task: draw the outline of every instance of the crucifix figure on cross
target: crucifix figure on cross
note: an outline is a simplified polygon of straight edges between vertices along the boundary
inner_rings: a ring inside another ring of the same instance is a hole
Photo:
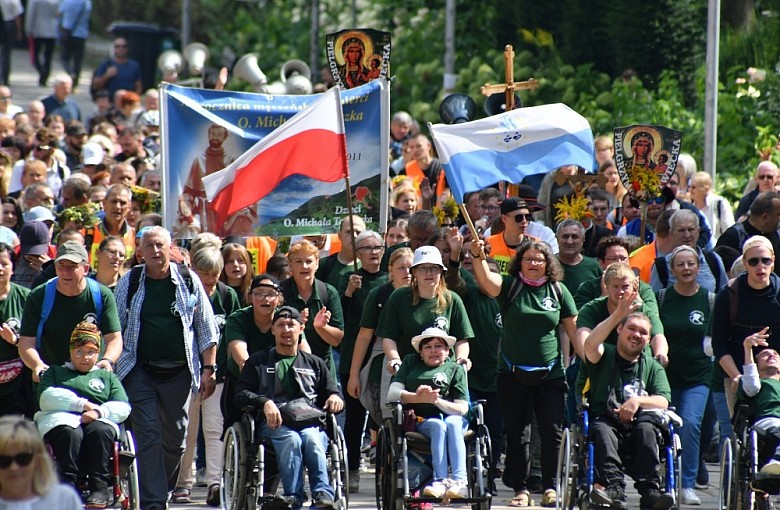
[[[515,99],[514,95],[516,90],[532,90],[538,87],[538,83],[533,77],[526,81],[514,82],[513,60],[515,55],[512,45],[507,45],[504,52],[505,64],[505,83],[501,84],[486,84],[481,87],[481,93],[485,96],[490,96],[493,94],[504,92],[506,96],[505,103],[505,111],[509,111],[513,109],[515,105]]]

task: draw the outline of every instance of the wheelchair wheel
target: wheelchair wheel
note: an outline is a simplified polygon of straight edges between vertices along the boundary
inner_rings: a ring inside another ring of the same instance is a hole
[[[480,500],[472,505],[472,510],[490,510],[493,495],[490,488],[493,481],[493,472],[490,466],[492,458],[492,451],[489,432],[486,426],[483,424],[478,426],[477,435],[467,446],[467,469],[468,485],[471,490],[471,497]]]
[[[556,486],[555,490],[557,495],[556,502],[556,510],[562,510],[566,508],[567,496],[569,494],[571,482],[570,477],[572,464],[571,459],[572,454],[571,441],[571,431],[567,428],[563,428],[557,466]]]
[[[247,504],[245,489],[247,473],[246,464],[246,457],[248,453],[246,447],[246,433],[242,424],[239,421],[226,430],[223,442],[223,467],[220,491],[221,510],[243,510]],[[251,508],[256,507],[256,500],[251,503]]]
[[[733,510],[737,505],[732,505],[734,494],[734,487],[736,483],[734,469],[732,439],[726,438],[721,449],[720,462],[720,477],[719,482],[720,486],[718,500],[718,510]]]
[[[333,433],[334,438],[330,442],[329,446],[330,450],[329,475],[331,483],[334,489],[335,497],[334,499],[340,510],[345,510],[348,508],[349,490],[349,473],[346,444],[343,432],[335,423],[335,418],[333,418],[333,425],[336,429]]]
[[[122,441],[122,449],[119,455],[129,462],[126,471],[120,481],[121,492],[124,497],[121,502],[121,507],[125,510],[140,510],[140,496],[137,461],[134,439],[130,430],[124,430],[124,441]]]
[[[403,497],[399,495],[398,470],[398,459],[394,458],[393,451],[394,447],[393,438],[388,425],[383,425],[378,431],[377,437],[376,454],[376,468],[375,473],[377,508],[379,510],[403,510],[404,506]]]

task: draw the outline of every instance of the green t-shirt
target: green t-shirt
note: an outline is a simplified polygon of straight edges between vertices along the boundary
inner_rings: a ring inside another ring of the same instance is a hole
[[[256,352],[268,349],[275,346],[275,338],[271,331],[270,326],[267,331],[263,332],[256,326],[253,315],[253,309],[252,306],[240,309],[232,314],[227,319],[225,329],[225,343],[229,343],[235,341],[244,341],[247,345],[247,351],[250,356]],[[228,355],[227,364],[227,368],[229,372],[237,378],[240,374],[238,366],[232,357]]]
[[[422,360],[419,354],[415,352],[403,358],[403,362],[400,368],[392,380],[393,383],[403,383],[406,391],[415,392],[419,386],[427,385],[434,389],[440,389],[439,397],[449,401],[462,400],[469,401],[466,371],[449,358],[439,367],[428,367]],[[415,410],[416,415],[425,418],[442,415],[441,410],[432,404],[414,404],[410,406]]]
[[[379,307],[377,305],[380,289],[384,286],[380,286],[371,290],[366,298],[360,323],[360,327],[375,331],[378,325],[380,316],[383,306]],[[383,368],[383,356],[376,356],[373,361],[368,378],[369,382],[380,382]],[[363,361],[363,366],[370,357],[375,346],[370,345]]]
[[[516,298],[502,314],[503,329],[500,350],[497,361],[498,371],[504,373],[511,371],[508,364],[532,367],[551,367],[548,380],[564,377],[562,354],[557,332],[561,319],[577,316],[577,311],[572,297],[565,285],[559,283],[562,296],[562,303],[558,298],[551,282],[539,287],[523,286]],[[499,307],[503,310],[508,299],[514,276],[504,276],[500,294],[497,299]]]
[[[392,293],[384,307],[375,333],[378,337],[391,339],[396,342],[399,355],[402,359],[409,354],[416,353],[411,345],[411,339],[427,328],[435,326],[447,332],[458,340],[474,338],[474,334],[464,306],[460,297],[449,291],[445,291],[450,303],[443,310],[437,311],[438,302],[436,298],[426,299],[420,299],[415,306],[412,301],[412,291],[410,287],[401,287]]]
[[[227,369],[227,343],[225,337],[225,329],[227,317],[241,308],[240,301],[236,292],[231,287],[226,286],[227,290],[226,299],[224,303],[218,287],[209,298],[219,331],[219,343],[217,349],[216,361],[217,367],[217,380],[221,381],[224,374]]]
[[[660,309],[660,316],[669,344],[668,365],[666,369],[668,380],[671,388],[682,389],[698,385],[709,385],[711,377],[712,359],[703,352],[702,342],[707,330],[710,314],[708,290],[702,287],[694,296],[683,296],[676,292],[673,286],[665,289],[664,299]]]
[[[467,374],[469,387],[476,390],[487,392],[496,392],[497,363],[498,349],[502,334],[502,323],[499,306],[495,299],[481,292],[474,286],[468,285],[463,298],[464,304],[475,334],[469,342],[470,351],[469,358],[472,362],[472,367]]]
[[[286,395],[294,395],[298,393],[299,389],[295,377],[295,372],[291,368],[294,362],[297,358],[297,354],[292,356],[282,356],[277,354],[279,359],[278,360],[275,367],[277,376],[283,388]]]
[[[0,301],[0,324],[4,323],[8,324],[13,331],[18,334],[20,329],[25,302],[31,290],[10,282],[10,289],[6,298]],[[2,362],[19,359],[19,355],[17,346],[13,346],[4,340],[0,339],[0,362]]]
[[[323,307],[323,297],[320,296],[316,282],[313,286],[311,295],[306,302],[300,295],[294,280],[291,278],[284,281],[282,286],[285,304],[294,307],[301,312],[305,308],[309,310],[309,318],[305,325],[304,332],[313,354],[323,359],[331,371],[334,378],[336,377],[335,366],[332,356],[332,347],[320,337],[313,326],[316,315]],[[328,324],[343,331],[344,325],[343,313],[338,293],[335,287],[326,284],[328,309],[332,313]]]
[[[754,409],[754,415],[756,420],[766,417],[780,417],[780,380],[769,378],[761,378],[761,387],[758,393],[752,397],[747,397],[744,392],[741,381],[740,383],[737,396],[739,400],[746,401],[752,404]]]
[[[601,279],[600,278],[582,282],[575,295],[575,304],[580,312],[587,303],[601,297]],[[652,288],[647,284],[640,280],[639,287],[639,295],[643,302],[643,311],[650,317],[658,315],[658,308],[656,298]]]
[[[582,283],[595,279],[600,279],[602,274],[602,270],[597,260],[590,257],[584,256],[580,263],[573,265],[564,264],[561,260],[561,265],[564,271],[564,278],[562,282],[572,293],[576,293]],[[575,303],[578,307],[582,305],[577,304],[575,298]]]
[[[370,273],[361,268],[358,273],[362,278],[362,286],[355,291],[351,297],[347,297],[344,293],[348,285],[349,277],[355,273],[350,272],[343,275],[338,288],[341,299],[345,322],[344,335],[340,348],[341,357],[339,367],[339,373],[343,375],[349,375],[353,353],[363,313],[363,307],[370,292],[375,288],[387,283],[387,276],[384,272]]]
[[[610,315],[607,301],[609,297],[605,296],[593,300],[580,308],[577,320],[577,328],[588,328],[592,330],[600,323],[607,319]],[[647,301],[637,310],[646,314],[651,322],[651,338],[656,335],[664,333],[663,325],[657,313],[655,314],[648,313],[645,305]],[[606,344],[616,345],[618,336],[615,328],[608,336],[606,340]],[[654,296],[652,301],[656,302]]]
[[[338,259],[338,254],[333,254],[320,259],[318,268],[315,274],[316,278],[332,286],[339,290],[343,275],[354,272],[354,266],[352,263],[346,264],[341,263]],[[357,268],[361,267],[361,261],[357,260]]]
[[[151,278],[146,278],[144,283],[145,287],[145,296],[142,304],[141,315],[141,323],[138,341],[137,354],[140,361],[160,361],[185,364],[187,360],[184,335],[180,316],[176,310],[176,286],[172,278],[155,279]]]
[[[56,387],[69,389],[82,398],[87,398],[91,403],[101,404],[111,401],[128,402],[128,398],[124,389],[116,375],[112,372],[100,369],[94,369],[86,373],[82,373],[66,366],[51,366],[43,375],[37,390],[39,399],[44,390],[50,387]]]
[[[639,361],[632,363],[622,359],[618,360],[617,347],[609,344],[604,344],[604,352],[599,362],[595,365],[586,360],[583,366],[590,380],[589,401],[589,407],[592,419],[607,414],[607,403],[611,390],[615,389],[616,400],[618,404],[625,402],[623,391],[624,386],[641,381],[641,387],[651,396],[658,395],[663,396],[667,401],[671,401],[671,392],[665,371],[646,349],[644,350]]]
[[[43,361],[49,365],[61,365],[70,359],[69,349],[70,335],[78,323],[84,321],[97,322],[96,311],[90,288],[87,284],[83,292],[77,296],[66,296],[57,291],[51,311],[42,331],[41,347],[39,353]],[[40,285],[31,291],[25,303],[20,333],[21,336],[36,337],[41,315],[46,285]],[[103,335],[121,331],[116,304],[112,291],[103,285],[99,284],[101,292],[102,316],[98,324]]]

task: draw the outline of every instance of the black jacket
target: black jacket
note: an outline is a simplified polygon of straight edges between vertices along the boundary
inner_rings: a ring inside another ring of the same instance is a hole
[[[235,404],[240,407],[252,404],[260,410],[268,400],[273,400],[277,405],[301,397],[305,397],[315,406],[322,409],[329,397],[333,394],[341,396],[339,389],[329,372],[326,364],[321,358],[305,352],[299,351],[292,367],[299,390],[295,395],[287,395],[281,382],[276,376],[276,364],[279,358],[274,347],[270,349],[254,353],[247,361],[236,384],[235,391]]]

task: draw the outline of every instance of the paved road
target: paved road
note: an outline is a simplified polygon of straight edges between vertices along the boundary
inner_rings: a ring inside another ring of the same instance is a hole
[[[373,470],[363,468],[361,474],[360,489],[358,493],[350,495],[349,510],[376,510]],[[683,508],[710,510],[716,510],[718,494],[717,486],[718,474],[718,465],[709,464],[711,483],[710,488],[706,490],[696,491],[702,500],[702,506],[698,507],[690,506],[683,506]],[[168,509],[175,510],[200,509],[211,508],[205,505],[206,488],[194,488],[192,494],[194,504],[184,505],[170,505]],[[494,500],[492,507],[499,510],[509,510],[508,502],[512,495],[512,491],[499,482],[498,487],[499,495]],[[629,488],[629,509],[639,509],[639,497],[633,490]],[[454,509],[462,508],[467,509],[466,505],[450,505]],[[533,495],[532,499],[538,503],[542,495]],[[534,510],[543,508],[536,506]]]

